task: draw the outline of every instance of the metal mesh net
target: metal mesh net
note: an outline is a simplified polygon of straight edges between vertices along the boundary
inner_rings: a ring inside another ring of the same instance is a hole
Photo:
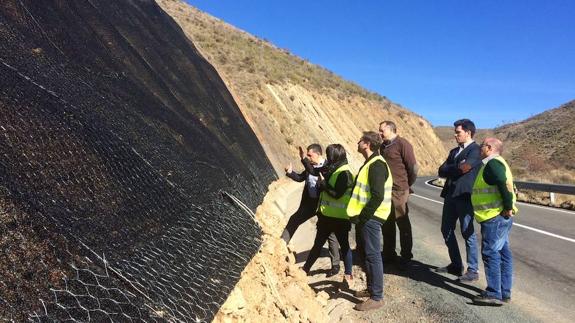
[[[273,179],[272,167],[215,71],[201,58],[152,1],[110,2],[106,1],[46,2],[5,1],[0,6],[0,199],[0,245],[5,251],[0,257],[0,319],[19,321],[210,321],[239,278],[241,272],[259,246],[261,232],[249,210],[259,204],[267,184]],[[102,38],[112,42],[132,44],[135,57],[123,57],[124,61],[147,61],[148,69],[131,64],[127,67],[118,63],[113,51],[102,54]],[[103,22],[84,21],[76,16],[96,7],[95,21],[105,15],[108,22],[123,18],[140,28],[119,36]],[[150,52],[150,47],[182,59],[180,63],[153,63],[153,54],[133,44],[140,42]],[[165,34],[163,39],[146,39],[146,32],[159,32]],[[80,43],[89,53],[80,57],[73,56]],[[145,25],[147,18],[157,22],[153,27]],[[90,33],[83,29],[85,24],[91,24]],[[103,32],[104,36],[94,37],[95,32]]]

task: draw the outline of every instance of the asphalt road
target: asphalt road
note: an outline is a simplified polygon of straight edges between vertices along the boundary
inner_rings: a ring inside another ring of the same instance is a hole
[[[467,307],[455,306],[465,311],[474,313],[473,317],[488,320],[492,314],[495,320],[520,321],[528,317],[530,320],[575,322],[575,231],[575,212],[527,204],[519,203],[519,213],[515,216],[510,238],[511,247],[514,258],[514,281],[511,312],[481,309],[468,303],[470,294],[475,294],[476,289],[466,289],[464,285],[457,284],[447,281],[445,290],[451,291],[455,296],[452,300],[457,305],[464,301]],[[441,214],[443,199],[439,197],[440,189],[425,183],[432,178],[419,178],[413,187],[414,193],[409,199],[411,221],[414,233],[414,256],[427,266],[442,266],[448,263],[447,251],[440,233]],[[485,286],[485,278],[481,276],[480,282],[474,286],[482,290]],[[465,251],[459,229],[457,235],[461,252]],[[480,231],[480,226],[475,222],[476,233]]]

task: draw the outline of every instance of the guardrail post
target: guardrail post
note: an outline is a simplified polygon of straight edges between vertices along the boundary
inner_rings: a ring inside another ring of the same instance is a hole
[[[550,192],[550,200],[551,204],[555,204],[555,194],[554,192]]]

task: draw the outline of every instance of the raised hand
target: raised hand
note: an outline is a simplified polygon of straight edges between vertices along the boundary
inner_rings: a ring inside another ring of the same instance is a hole
[[[292,163],[289,163],[284,169],[286,173],[291,173],[293,170]]]
[[[300,159],[304,159],[306,157],[306,153],[302,147],[300,146],[297,148],[299,149],[299,153]]]

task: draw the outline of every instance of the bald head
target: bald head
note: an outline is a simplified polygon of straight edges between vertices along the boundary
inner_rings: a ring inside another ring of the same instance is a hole
[[[493,137],[489,137],[485,139],[484,140],[481,146],[481,152],[482,158],[497,154],[499,155],[502,153],[503,147],[503,143],[498,139]]]

